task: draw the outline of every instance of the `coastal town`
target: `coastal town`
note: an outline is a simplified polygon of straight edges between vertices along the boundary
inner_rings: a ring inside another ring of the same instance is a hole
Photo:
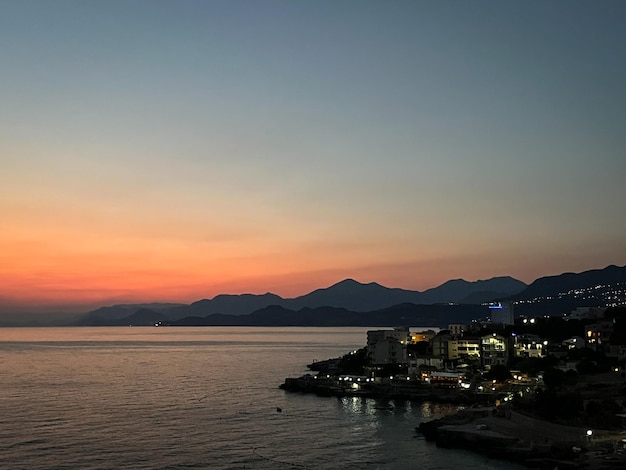
[[[296,378],[287,378],[280,387],[287,391],[339,397],[348,396],[377,400],[381,407],[393,410],[393,400],[435,401],[458,404],[458,413],[434,421],[419,423],[415,431],[440,447],[464,447],[496,457],[521,462],[531,467],[550,468],[624,468],[626,464],[626,307],[592,307],[578,308],[562,316],[515,317],[513,303],[493,303],[485,306],[487,318],[467,324],[451,324],[445,329],[387,328],[367,331],[367,346],[350,352],[342,357],[308,364],[312,373]]]

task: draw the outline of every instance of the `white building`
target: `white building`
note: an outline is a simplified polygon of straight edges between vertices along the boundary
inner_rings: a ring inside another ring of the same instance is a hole
[[[508,363],[508,357],[509,351],[507,339],[500,335],[496,335],[495,333],[492,335],[486,335],[481,338],[481,355],[482,365],[488,369],[496,365],[502,365],[506,366]]]
[[[397,364],[404,365],[408,364],[407,345],[411,340],[409,330],[405,328],[397,328],[393,330],[372,330],[367,332],[367,346],[370,363],[375,366],[390,364]]]
[[[481,343],[480,338],[458,338],[456,339],[452,339],[448,341],[448,360],[463,359],[480,359]]]

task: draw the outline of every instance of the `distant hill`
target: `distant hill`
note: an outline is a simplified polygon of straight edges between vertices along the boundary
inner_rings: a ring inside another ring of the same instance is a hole
[[[169,311],[185,306],[184,304],[170,303],[146,303],[144,304],[121,304],[99,308],[89,312],[78,319],[77,324],[83,326],[102,326],[119,324],[118,320],[127,318],[137,312],[143,310],[159,313],[155,317],[156,322],[163,318],[169,318]]]
[[[420,305],[405,303],[388,308],[366,312],[356,312],[341,308],[331,307],[306,308],[296,311],[279,306],[270,306],[247,315],[229,315],[215,314],[204,317],[188,317],[169,323],[173,326],[403,326],[446,327],[451,323],[468,323],[473,319],[483,316],[487,311],[486,307],[478,305],[450,305],[446,304],[426,305]]]
[[[365,284],[352,279],[346,279],[328,287],[318,289],[299,297],[285,299],[273,293],[260,294],[220,295],[188,304],[162,303],[124,304],[102,307],[81,315],[27,315],[23,313],[2,316],[0,326],[39,326],[68,325],[99,326],[128,325],[151,325],[155,323],[198,325],[361,325],[365,326],[400,325],[406,322],[416,325],[442,325],[486,316],[482,304],[495,300],[514,302],[516,315],[558,315],[569,312],[578,307],[626,305],[626,266],[609,265],[605,268],[539,278],[529,285],[508,276],[470,282],[460,279],[454,279],[422,292],[397,288],[390,288],[374,282]],[[465,315],[469,312],[475,315],[470,318]]]
[[[262,295],[248,294],[233,295],[227,294],[222,294],[217,296],[212,299],[205,299],[186,305],[175,308],[168,311],[171,318],[180,318],[191,315],[196,316],[203,316],[216,313],[222,313],[232,315],[241,315],[248,314],[258,309],[272,305],[280,305],[286,301],[279,296],[271,293],[267,293]]]
[[[125,324],[137,326],[151,326],[158,322],[168,321],[168,317],[164,313],[144,308],[142,308],[130,316],[125,318]]]
[[[271,306],[278,306],[291,311],[300,311],[307,308],[331,307],[344,309],[354,312],[368,312],[406,303],[416,304],[481,303],[500,297],[506,297],[519,292],[527,285],[510,277],[497,277],[492,279],[470,282],[460,279],[446,282],[440,286],[423,292],[385,287],[375,282],[364,284],[352,279],[347,279],[326,288],[321,288],[299,297],[286,299],[271,293],[261,294],[219,295],[211,299],[203,299],[188,305],[159,304],[121,305],[100,308],[86,314],[80,323],[84,325],[109,325],[127,318],[141,308],[160,313],[154,316],[155,321],[166,319],[174,321],[189,317],[203,318],[209,315],[246,315]]]
[[[420,292],[395,288],[387,288],[375,282],[364,284],[351,279],[346,279],[327,288],[318,289],[308,294],[292,299],[288,299],[282,304],[291,309],[298,310],[306,307],[313,308],[329,306],[334,307],[339,307],[359,312],[363,312],[386,307],[396,304],[415,301],[421,294]]]
[[[513,295],[522,291],[528,286],[524,283],[509,276],[491,278],[488,280],[481,280],[473,282],[469,282],[462,279],[450,280],[435,288],[424,291],[421,295],[418,303],[427,304],[447,302],[460,303],[482,303],[490,301],[500,297]]]
[[[324,289],[319,289],[298,298],[287,300],[283,305],[292,309],[298,309],[306,307],[312,308],[326,306],[342,307],[354,311],[364,312],[384,308],[403,303],[424,304],[451,303],[459,303],[475,294],[479,300],[475,302],[479,304],[503,296],[509,296],[519,292],[525,288],[527,284],[509,277],[497,277],[492,279],[470,282],[460,279],[446,282],[438,287],[422,292],[395,288],[388,288],[376,283],[363,284],[351,279],[347,279]],[[493,297],[484,296],[486,292],[494,293]]]
[[[169,321],[169,317],[161,311],[153,310],[146,308],[140,308],[131,314],[123,317],[116,316],[106,317],[99,316],[86,319],[82,319],[80,325],[85,326],[152,326],[159,322]],[[116,310],[117,314],[124,310]]]
[[[539,278],[532,283],[526,288],[516,295],[511,296],[516,300],[528,300],[543,297],[553,297],[576,290],[596,288],[597,286],[612,285],[620,283],[626,283],[626,267],[620,267],[611,265],[603,269],[597,269],[586,271],[579,273],[565,273],[558,275]]]
[[[508,300],[514,301],[516,314],[544,314],[555,315],[569,312],[577,307],[606,306],[626,302],[626,267],[620,267],[612,265],[605,268],[586,271],[579,273],[566,273],[559,275],[539,278],[518,294],[511,296]]]
[[[148,325],[160,321],[171,325],[326,326],[397,326],[401,325],[426,326],[445,326],[449,323],[462,322],[486,316],[485,308],[481,304],[495,300],[514,301],[516,315],[553,315],[568,312],[577,307],[613,305],[619,299],[626,303],[626,267],[608,266],[607,268],[540,278],[529,285],[510,277],[498,277],[487,280],[469,282],[461,279],[451,280],[435,288],[422,292],[386,287],[374,282],[365,284],[349,278],[326,288],[317,289],[303,296],[287,299],[271,293],[261,294],[219,295],[211,299],[204,299],[188,305],[164,304],[121,305],[100,308],[85,315],[79,324],[88,325]]]

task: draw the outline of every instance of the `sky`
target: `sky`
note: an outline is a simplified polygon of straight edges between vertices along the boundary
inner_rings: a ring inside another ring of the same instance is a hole
[[[273,293],[290,298],[347,278],[422,291],[452,279],[476,280],[509,275],[528,283],[542,276],[601,268],[611,264],[626,265],[626,2],[621,0],[473,1],[264,0],[140,1],[0,0],[0,312],[78,311],[116,303],[163,301],[186,303],[224,293]]]

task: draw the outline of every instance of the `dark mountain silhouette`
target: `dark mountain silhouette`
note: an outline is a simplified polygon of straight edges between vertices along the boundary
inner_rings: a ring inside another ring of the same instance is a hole
[[[504,297],[508,297],[508,295],[501,292],[485,291],[471,293],[458,302],[460,304],[481,304],[490,302]]]
[[[171,322],[171,326],[373,326],[423,326],[446,327],[451,323],[469,323],[472,319],[484,316],[487,311],[486,307],[478,305],[449,305],[445,304],[429,305],[420,305],[405,303],[386,308],[367,312],[356,312],[341,308],[331,307],[306,308],[296,311],[279,306],[270,306],[259,310],[248,315],[227,315],[215,314],[204,317],[189,317]]]
[[[579,273],[565,273],[560,275],[544,277],[536,280],[523,291],[507,299],[515,302],[515,311],[517,315],[558,315],[569,312],[578,307],[610,306],[616,302],[616,295],[622,302],[626,300],[626,267],[619,267],[612,265],[602,269],[591,270]]]
[[[164,313],[144,308],[142,308],[130,316],[125,318],[126,324],[130,325],[143,326],[149,326],[153,325],[158,322],[167,321],[168,319]]]
[[[284,299],[272,293],[267,293],[262,295],[248,294],[233,295],[227,294],[222,294],[217,296],[212,299],[205,299],[198,301],[186,306],[181,306],[168,311],[171,318],[181,318],[187,316],[203,316],[216,313],[224,313],[232,315],[243,315],[267,306],[280,304],[284,302]]]
[[[422,304],[455,303],[467,298],[478,304],[517,293],[527,285],[510,277],[498,277],[492,279],[473,282],[460,280],[449,281],[438,287],[423,292],[385,287],[377,283],[364,284],[352,279],[346,279],[327,288],[318,289],[300,297],[284,299],[277,295],[269,293],[261,295],[250,294],[232,295],[219,295],[212,299],[204,299],[188,305],[169,306],[165,305],[161,308],[155,308],[150,305],[140,305],[136,306],[122,305],[101,308],[88,313],[82,321],[82,325],[93,325],[110,324],[110,319],[119,319],[127,317],[139,308],[149,308],[163,313],[170,321],[192,316],[202,318],[212,314],[235,315],[244,315],[271,306],[279,306],[292,311],[300,311],[305,308],[332,307],[341,308],[356,312],[369,312],[404,303]]]
[[[514,300],[529,300],[541,297],[555,297],[561,294],[566,294],[571,291],[575,290],[595,288],[596,286],[613,285],[621,283],[626,283],[626,267],[620,267],[611,265],[603,269],[597,269],[586,271],[579,273],[564,273],[559,275],[543,277],[536,280],[525,289],[516,295],[510,297]]]
[[[346,279],[327,288],[318,289],[308,294],[292,299],[287,299],[284,305],[291,309],[298,310],[305,307],[313,308],[326,306],[341,307],[351,310],[363,312],[381,308],[400,303],[416,301],[421,292],[394,288],[388,288],[374,282],[366,284],[360,283],[352,279]]]
[[[482,303],[493,300],[501,296],[509,296],[520,292],[526,288],[527,284],[508,276],[503,277],[497,277],[487,280],[481,280],[473,282],[469,282],[462,279],[450,280],[435,288],[424,291],[421,295],[419,303],[427,304],[447,302],[460,303],[473,303],[466,300],[474,297],[481,299],[474,303]],[[492,297],[489,297],[488,293],[496,294]],[[478,296],[479,292],[483,294]]]
[[[439,326],[486,317],[488,313],[486,307],[479,304],[493,300],[506,300],[515,302],[515,314],[533,315],[562,314],[580,306],[599,306],[610,305],[619,290],[626,297],[626,267],[610,266],[604,269],[540,278],[522,290],[524,284],[510,277],[500,277],[484,281],[468,282],[460,279],[449,281],[436,288],[423,292],[388,288],[376,283],[363,284],[351,279],[344,280],[327,288],[319,289],[298,298],[285,299],[273,294],[220,295],[211,300],[205,299],[186,306],[171,306],[167,304],[152,304],[158,309],[142,306],[122,305],[102,308],[89,313],[82,324],[89,325],[103,325],[152,324],[158,320],[170,325],[259,326],[399,326],[404,325]]]
[[[144,310],[154,312],[154,318],[160,319],[169,318],[169,313],[172,309],[176,309],[186,305],[182,304],[165,303],[149,303],[145,304],[122,304],[99,308],[88,313],[80,319],[77,323],[83,326],[94,326],[118,324],[117,320],[121,319],[125,319],[137,312]]]
[[[129,315],[127,309],[127,315],[123,317],[115,316],[97,316],[82,320],[80,325],[84,326],[151,326],[158,322],[167,321],[168,317],[165,313],[147,308],[140,308]],[[124,309],[114,311],[117,313],[124,311]]]
[[[298,298],[288,300],[286,306],[293,309],[298,309],[306,306],[311,307],[331,306],[342,307],[355,311],[365,312],[383,308],[403,303],[425,304],[448,303],[458,303],[475,293],[491,291],[495,293],[495,297],[487,298],[483,295],[477,303],[482,303],[503,296],[509,296],[524,289],[527,285],[510,277],[497,277],[492,279],[470,282],[460,279],[446,282],[438,287],[422,292],[393,288],[388,288],[376,283],[363,284],[351,279],[345,280],[324,289],[319,289]]]

